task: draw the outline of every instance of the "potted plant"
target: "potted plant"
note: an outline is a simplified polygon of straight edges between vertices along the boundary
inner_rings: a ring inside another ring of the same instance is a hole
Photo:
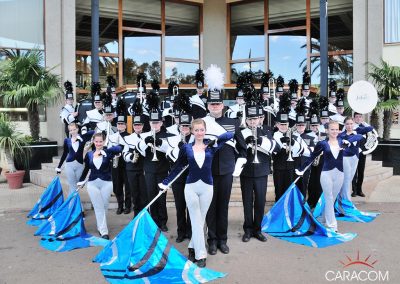
[[[17,189],[22,187],[23,178],[26,170],[16,170],[14,160],[17,156],[23,159],[27,157],[29,153],[29,148],[24,147],[28,144],[22,133],[16,131],[15,126],[8,117],[5,113],[0,113],[0,147],[2,154],[4,153],[5,157],[8,167],[8,171],[5,172],[5,176],[7,180],[10,189]]]

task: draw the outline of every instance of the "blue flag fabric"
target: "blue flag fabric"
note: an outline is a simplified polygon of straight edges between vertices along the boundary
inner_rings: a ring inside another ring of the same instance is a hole
[[[44,222],[37,230],[34,235],[38,236],[38,235],[42,236],[40,243],[43,247],[49,250],[61,252],[64,251],[68,251],[79,248],[83,248],[91,246],[106,246],[110,241],[87,234],[85,229],[83,216],[82,215],[82,209],[79,195],[77,191],[71,193],[65,202],[59,207],[57,211]]]
[[[56,176],[48,186],[36,203],[30,212],[28,213],[27,217],[32,219],[27,221],[27,224],[34,226],[38,226],[42,224],[46,220],[61,206],[64,201],[64,199],[61,184],[58,176]]]
[[[218,272],[205,268],[200,268],[190,261],[168,242],[168,240],[161,232],[146,209],[144,209],[92,260],[100,264],[100,269],[106,280],[113,283],[204,283],[218,278],[225,277],[224,273]]]
[[[264,217],[262,223],[262,231],[267,233],[275,237],[294,243],[301,244],[307,246],[320,248],[340,244],[351,240],[357,235],[354,233],[349,233],[341,234],[324,227],[312,214],[309,205],[303,201],[304,197],[293,182],[285,193],[275,204]]]
[[[356,222],[367,223],[372,221],[381,213],[369,212],[365,212],[358,210],[356,206],[349,200],[343,198],[339,195],[335,203],[335,213],[336,219],[341,221]],[[313,215],[317,217],[321,216],[325,205],[325,200],[322,194],[314,210]]]

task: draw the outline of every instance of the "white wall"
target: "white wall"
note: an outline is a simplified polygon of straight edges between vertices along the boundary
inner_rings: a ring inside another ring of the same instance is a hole
[[[395,44],[397,45],[387,45],[383,47],[383,60],[387,61],[390,65],[395,66],[400,66],[400,44]]]

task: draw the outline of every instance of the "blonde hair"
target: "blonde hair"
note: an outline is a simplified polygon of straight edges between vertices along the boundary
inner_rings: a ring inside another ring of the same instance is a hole
[[[205,130],[206,128],[206,123],[203,119],[199,118],[198,119],[194,119],[191,123],[191,128],[193,129],[195,125],[200,125],[200,124],[204,126]]]

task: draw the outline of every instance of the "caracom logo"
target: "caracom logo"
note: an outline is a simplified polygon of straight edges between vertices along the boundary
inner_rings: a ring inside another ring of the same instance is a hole
[[[367,282],[365,281],[374,282],[384,282],[389,281],[389,271],[376,270],[375,266],[378,261],[371,258],[371,254],[364,258],[361,258],[358,250],[356,258],[352,258],[346,255],[346,260],[339,260],[339,262],[342,266],[342,269],[336,271],[330,270],[325,273],[325,277],[327,281],[332,282],[336,281],[343,282]]]

